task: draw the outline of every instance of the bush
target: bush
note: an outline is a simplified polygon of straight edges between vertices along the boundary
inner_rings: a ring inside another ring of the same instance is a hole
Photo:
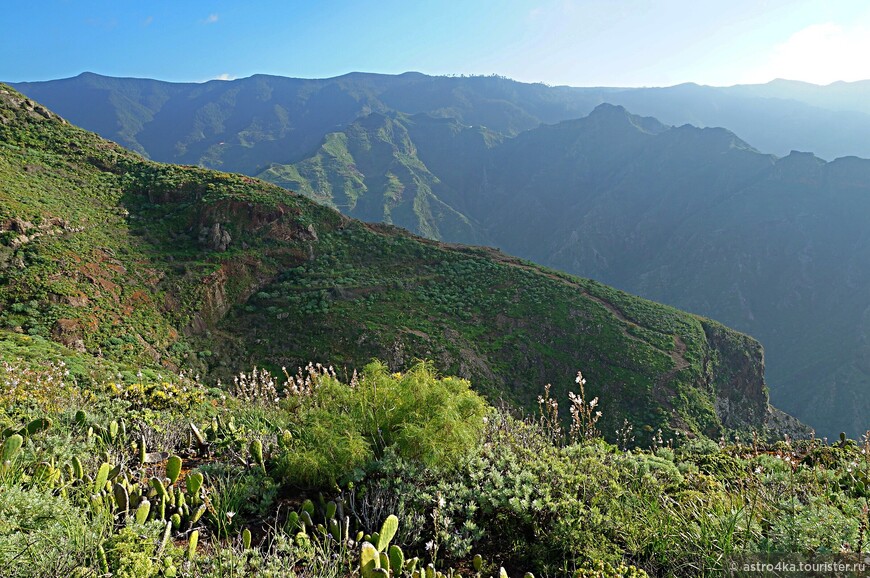
[[[358,477],[390,448],[402,458],[439,470],[451,469],[476,444],[483,426],[486,407],[484,400],[471,390],[468,381],[456,378],[439,378],[429,364],[420,362],[404,374],[390,374],[382,363],[375,362],[366,366],[360,379],[354,378],[350,384],[343,384],[328,371],[314,375],[310,387],[300,387],[285,403],[298,415],[291,429],[292,440],[284,448],[278,459],[279,471],[285,482],[295,486],[323,487]]]

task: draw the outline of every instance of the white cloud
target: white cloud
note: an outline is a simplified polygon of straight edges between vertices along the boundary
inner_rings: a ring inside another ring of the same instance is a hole
[[[234,80],[235,78],[236,77],[230,75],[227,73],[223,73],[212,79],[215,80],[221,80],[225,81]]]
[[[212,24],[218,22],[219,20],[219,15],[215,13],[211,13],[204,21],[204,23],[208,24]]]
[[[143,26],[148,26],[152,24],[154,19],[154,17],[153,16],[149,16],[142,22]]]
[[[870,79],[870,60],[866,57],[870,52],[870,23],[856,23],[846,26],[828,22],[809,26],[794,33],[784,42],[776,46],[743,81],[749,83],[766,82],[775,78],[782,78],[811,82],[817,84],[828,84],[839,80],[848,81]]]

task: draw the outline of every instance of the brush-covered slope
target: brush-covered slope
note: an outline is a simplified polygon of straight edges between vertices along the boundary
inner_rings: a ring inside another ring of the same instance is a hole
[[[865,232],[870,224],[870,162],[852,157],[828,163],[804,152],[781,158],[761,153],[726,129],[667,126],[652,118],[636,116],[618,106],[600,105],[587,117],[532,129],[510,139],[485,139],[481,129],[423,115],[390,121],[405,126],[406,149],[415,150],[415,161],[427,168],[434,196],[466,217],[483,242],[545,265],[605,282],[636,294],[708,316],[759,338],[767,348],[773,400],[815,427],[821,435],[836,436],[841,430],[855,436],[866,430],[870,402],[865,319],[870,302],[870,276],[865,265],[870,248]],[[373,183],[365,194],[378,199],[377,176],[366,163],[358,163],[360,179]],[[396,224],[422,232],[418,215],[408,211],[390,219]],[[300,180],[298,189],[312,195],[316,182]],[[453,240],[453,229],[437,229],[443,239]],[[354,135],[355,129],[333,135]],[[363,126],[368,117],[351,126]]]
[[[288,165],[274,164],[259,177],[338,209],[347,215],[363,220],[399,225],[417,234],[433,239],[449,239],[454,242],[477,243],[487,240],[479,225],[462,212],[474,201],[464,197],[463,183],[456,177],[449,188],[429,169],[430,164],[437,173],[458,175],[477,165],[483,154],[504,139],[500,135],[482,127],[470,128],[453,119],[437,118],[422,114],[413,116],[372,113],[357,120],[344,130],[328,134],[316,153],[303,161]],[[421,156],[428,158],[425,164]]]
[[[781,427],[783,417],[768,406],[761,347],[754,340],[715,323],[616,291],[594,282],[558,274],[487,249],[445,245],[417,238],[401,230],[358,222],[283,189],[253,179],[195,168],[155,164],[67,123],[39,105],[4,87],[0,93],[0,221],[1,225],[0,320],[4,333],[20,345],[28,335],[42,345],[49,338],[87,357],[137,368],[190,369],[225,376],[255,364],[292,367],[314,359],[350,369],[378,356],[399,369],[416,357],[432,359],[442,371],[469,377],[488,397],[532,405],[543,384],[551,381],[560,394],[571,386],[575,372],[582,368],[604,407],[609,432],[627,418],[645,437],[658,427],[718,435],[726,429]]]

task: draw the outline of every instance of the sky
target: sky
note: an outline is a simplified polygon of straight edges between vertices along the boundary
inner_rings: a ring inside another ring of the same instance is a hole
[[[355,71],[395,74],[413,70],[434,75],[501,75],[521,81],[574,86],[666,86],[687,82],[720,86],[766,82],[778,77],[821,84],[870,78],[870,2],[859,0],[270,0],[223,1],[175,0],[31,0],[7,2],[0,17],[0,81],[17,82],[71,77],[85,71],[107,75],[190,82],[247,77],[257,73],[306,78],[327,78]]]

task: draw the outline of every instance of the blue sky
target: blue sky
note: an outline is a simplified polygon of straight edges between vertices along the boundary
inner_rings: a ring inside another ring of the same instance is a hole
[[[431,74],[499,74],[523,81],[580,86],[660,86],[688,82],[717,85],[767,81],[778,77],[819,83],[870,78],[870,3],[863,0],[491,0],[426,1],[404,0],[239,1],[155,0],[148,1],[22,0],[4,5],[0,41],[0,81],[42,80],[74,76],[85,70],[110,75],[198,82],[216,78],[238,78],[260,73],[321,79],[354,71],[397,73],[413,70]]]

